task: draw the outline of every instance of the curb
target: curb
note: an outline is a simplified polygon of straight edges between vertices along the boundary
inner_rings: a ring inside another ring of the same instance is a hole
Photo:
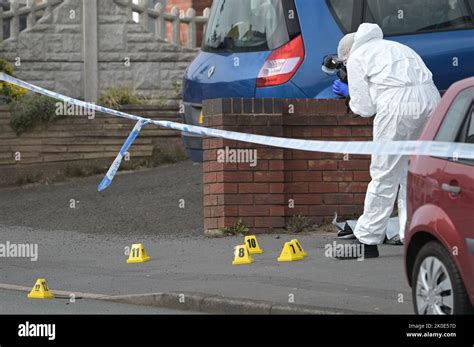
[[[346,310],[335,310],[304,305],[277,304],[266,301],[232,298],[194,293],[172,293],[157,293],[103,297],[98,300],[102,300],[128,304],[152,306],[187,311],[215,314],[276,315],[326,315],[349,314],[361,314],[361,312],[350,311]]]
[[[184,311],[197,312],[213,314],[257,315],[327,315],[350,314],[361,314],[361,312],[346,310],[336,310],[328,308],[321,308],[307,305],[283,304],[278,304],[266,301],[246,299],[233,298],[197,293],[177,293],[173,292],[124,295],[109,295],[58,290],[50,290],[54,295],[68,298],[71,294],[75,295],[76,299],[85,299],[107,301],[127,304],[160,307]],[[24,286],[0,283],[0,289],[19,291],[29,293],[32,288]]]
[[[52,293],[57,296],[68,297],[72,294],[74,294],[76,299],[82,299],[80,298],[95,300],[100,300],[109,297],[108,295],[88,293],[84,293],[75,291],[73,291],[51,290]],[[28,294],[31,290],[31,287],[22,286],[20,285],[6,284],[0,283],[0,289],[27,292]]]

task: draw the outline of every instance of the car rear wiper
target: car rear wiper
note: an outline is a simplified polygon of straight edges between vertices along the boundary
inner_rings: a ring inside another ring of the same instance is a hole
[[[212,50],[219,51],[234,52],[234,50],[235,46],[232,38],[227,37],[223,39],[225,40],[217,41],[216,41],[211,44],[206,44],[206,47],[211,49]],[[218,44],[213,44],[216,43],[218,42]]]
[[[235,46],[233,38],[229,37],[224,37],[224,38],[219,45],[218,48],[221,49],[232,51],[235,49]]]

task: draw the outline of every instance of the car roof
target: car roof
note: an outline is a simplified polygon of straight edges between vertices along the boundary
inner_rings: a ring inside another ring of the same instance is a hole
[[[452,89],[456,96],[460,91],[461,91],[467,88],[472,87],[474,86],[474,76],[457,82],[452,85],[448,90],[449,91]]]

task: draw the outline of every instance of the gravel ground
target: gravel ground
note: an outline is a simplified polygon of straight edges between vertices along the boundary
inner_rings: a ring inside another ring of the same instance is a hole
[[[30,185],[22,187],[0,189],[0,224],[5,225],[31,227],[52,230],[66,230],[97,234],[132,235],[139,233],[143,235],[154,235],[180,237],[203,235],[202,192],[202,166],[188,161],[132,173],[128,172],[120,173],[116,176],[112,185],[105,191],[99,194],[96,189],[103,176],[95,176],[52,185]],[[180,199],[184,199],[185,209],[179,208]],[[70,207],[72,198],[75,202],[75,208]]]

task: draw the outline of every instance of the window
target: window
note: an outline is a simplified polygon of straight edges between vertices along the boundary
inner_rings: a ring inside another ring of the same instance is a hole
[[[217,51],[222,50],[238,52],[273,50],[284,45],[301,32],[293,1],[289,0],[214,0],[211,13],[206,32],[203,49],[209,51]]]
[[[474,110],[471,104],[471,108],[465,120],[465,122],[462,130],[458,137],[457,142],[467,143],[472,144],[474,144]]]
[[[474,144],[474,86],[459,93],[444,118],[435,140],[436,141],[446,142],[469,143]],[[474,160],[470,159],[461,159],[463,160],[455,159],[465,164],[474,165]],[[454,160],[452,157],[450,160]]]
[[[469,1],[472,3],[474,0],[419,0],[415,1],[411,0],[366,0],[366,6],[365,10],[364,21],[379,24],[385,35],[398,35],[403,34],[453,30],[458,29],[474,28],[472,12],[469,6]]]
[[[466,116],[464,122],[462,129],[458,135],[456,142],[461,143],[474,144],[474,103],[472,103]],[[474,159],[455,159],[464,164],[474,165]]]
[[[471,105],[474,99],[474,86],[461,92],[456,98],[445,116],[437,135],[435,140],[443,142],[455,142],[459,140],[462,132],[462,128],[465,123],[466,116],[471,107]]]
[[[336,21],[341,28],[344,33],[348,33],[357,30],[357,28],[360,24],[360,20],[355,23],[354,18],[355,0],[328,0],[328,4],[331,11]]]

